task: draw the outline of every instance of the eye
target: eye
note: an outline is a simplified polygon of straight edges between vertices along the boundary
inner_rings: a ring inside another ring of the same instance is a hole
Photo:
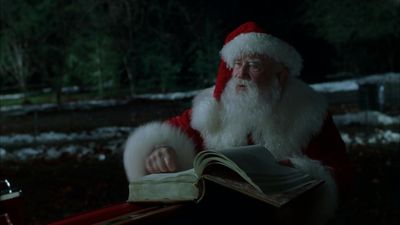
[[[262,66],[260,62],[249,62],[249,64],[248,64],[251,71],[258,72],[260,72],[262,70]]]
[[[242,62],[240,61],[235,61],[234,64],[234,66],[242,66]]]

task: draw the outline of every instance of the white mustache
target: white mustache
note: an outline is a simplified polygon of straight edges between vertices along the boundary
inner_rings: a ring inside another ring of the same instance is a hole
[[[235,85],[240,85],[249,86],[253,84],[253,81],[249,80],[245,80],[236,78],[232,78]]]

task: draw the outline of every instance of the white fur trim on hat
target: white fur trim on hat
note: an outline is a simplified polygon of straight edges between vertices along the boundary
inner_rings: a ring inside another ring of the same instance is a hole
[[[152,122],[137,128],[130,136],[126,142],[123,156],[123,160],[126,174],[129,182],[136,180],[146,174],[145,169],[145,160],[152,150],[157,145],[164,145],[172,147],[176,152],[178,168],[180,170],[188,169],[192,167],[195,154],[195,144],[189,137],[178,128],[164,122]]]
[[[302,59],[299,53],[291,46],[285,42],[275,37],[268,34],[262,33],[257,33],[253,32],[251,33],[247,33],[241,34],[237,36],[232,40],[223,46],[222,50],[220,52],[221,56],[226,63],[228,67],[232,69],[236,58],[244,54],[259,54],[268,56],[281,63],[285,65],[288,69],[291,76],[299,76],[302,68]]]

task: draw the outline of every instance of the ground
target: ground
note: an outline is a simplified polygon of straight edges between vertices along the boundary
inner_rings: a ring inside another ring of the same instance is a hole
[[[25,221],[28,225],[42,224],[84,211],[97,208],[125,200],[128,194],[127,183],[122,164],[121,153],[111,153],[103,142],[97,142],[94,147],[106,155],[104,160],[87,157],[78,157],[66,154],[55,160],[38,159],[25,161],[0,161],[0,175],[8,177],[14,184],[22,189],[23,193]],[[400,158],[399,143],[385,145],[367,146],[353,146],[348,149],[350,158],[354,163],[356,174],[356,184],[354,192],[344,198],[335,219],[332,224],[336,225],[353,224],[387,224],[399,224],[400,198]],[[135,103],[126,109],[116,108],[108,109],[107,113],[102,109],[92,113],[108,120],[99,120],[102,126],[123,123],[124,118],[132,118],[125,125],[133,126],[150,120],[164,118],[175,114],[187,106],[188,102],[160,102],[150,105],[146,103],[144,109],[142,103]],[[23,118],[2,121],[2,133],[21,133],[24,129],[28,132],[35,130],[57,129],[74,130],[81,128],[89,129],[97,124],[90,119],[78,121],[73,118],[74,123],[68,123],[69,113],[59,115],[48,113],[39,116],[40,126],[35,126],[29,123],[31,114]],[[344,127],[348,132],[359,129],[366,129],[363,127]],[[75,115],[80,112],[75,112],[69,115]]]

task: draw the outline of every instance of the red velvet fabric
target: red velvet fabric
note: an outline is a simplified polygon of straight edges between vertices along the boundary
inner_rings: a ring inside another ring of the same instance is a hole
[[[98,223],[132,212],[144,209],[144,207],[137,204],[123,202],[119,203],[102,208],[80,213],[60,220],[49,223],[48,225],[89,225]]]
[[[259,26],[259,25],[252,21],[250,21],[244,23],[235,29],[230,33],[227,36],[224,42],[225,45],[239,35],[242,34],[255,32],[256,33],[264,33],[264,29]]]
[[[217,79],[213,94],[214,98],[218,101],[219,101],[224,90],[226,85],[231,78],[232,74],[232,70],[227,67],[226,63],[222,60],[221,61],[218,70]]]
[[[225,62],[221,59],[218,70],[216,85],[215,86],[213,96],[219,101],[222,94],[227,83],[230,79],[232,75],[232,70],[227,67],[226,62]],[[238,27],[230,33],[227,36],[225,40],[224,45],[228,43],[236,37],[241,34],[256,32],[257,33],[264,33],[264,30],[254,22],[246,22]]]
[[[318,160],[328,167],[332,168],[332,173],[335,179],[340,193],[345,193],[345,190],[352,190],[354,187],[354,171],[351,164],[349,159],[348,159],[346,147],[336,126],[333,121],[332,116],[328,113],[324,122],[320,132],[314,137],[312,138],[307,147],[303,149],[303,152],[312,159]]]
[[[190,123],[191,119],[192,111],[191,109],[188,109],[181,114],[168,120],[167,122],[173,126],[179,128],[185,133],[194,141],[196,150],[199,151],[203,150],[204,148],[203,140],[199,132],[191,127]]]

